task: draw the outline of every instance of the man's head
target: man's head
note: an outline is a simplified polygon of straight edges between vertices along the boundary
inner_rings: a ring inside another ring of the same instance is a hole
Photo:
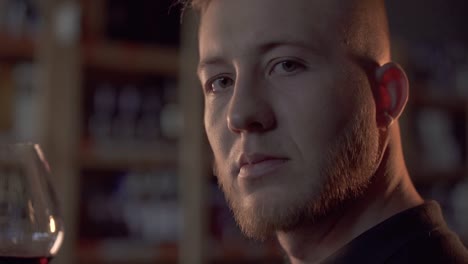
[[[407,100],[407,80],[400,68],[390,62],[388,32],[384,3],[379,0],[354,0],[350,1],[328,0],[201,0],[193,2],[202,15],[199,33],[200,55],[199,75],[205,94],[205,126],[214,155],[218,180],[241,228],[249,237],[262,238],[275,231],[286,231],[329,214],[344,203],[360,196],[365,190],[379,166],[388,138],[388,128],[401,112]]]

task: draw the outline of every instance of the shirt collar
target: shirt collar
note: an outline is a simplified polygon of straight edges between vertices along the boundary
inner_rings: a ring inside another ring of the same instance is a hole
[[[438,227],[446,225],[444,221],[440,207],[435,201],[428,201],[421,205],[401,212],[385,220],[357,237],[324,261],[323,263],[383,263],[393,254],[411,239],[423,232],[429,232]]]

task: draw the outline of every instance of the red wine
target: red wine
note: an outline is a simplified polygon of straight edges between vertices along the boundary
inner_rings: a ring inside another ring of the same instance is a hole
[[[8,257],[0,256],[0,264],[47,264],[50,262],[51,258],[52,257]]]

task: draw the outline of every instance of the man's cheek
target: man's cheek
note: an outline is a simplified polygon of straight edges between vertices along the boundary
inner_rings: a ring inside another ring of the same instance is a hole
[[[225,130],[221,130],[218,125],[218,129],[214,128],[208,131],[207,130],[208,136],[208,140],[212,150],[217,168],[219,173],[225,174],[230,172],[229,171],[230,157],[229,157],[232,150],[232,143],[231,145],[232,140],[230,140],[228,134],[230,133]]]

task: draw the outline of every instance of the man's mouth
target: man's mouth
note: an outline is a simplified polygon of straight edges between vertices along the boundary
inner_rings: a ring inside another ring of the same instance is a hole
[[[246,179],[253,179],[268,175],[272,173],[278,169],[286,163],[289,159],[282,157],[275,156],[257,153],[252,154],[241,154],[238,164],[239,164],[239,170],[238,177]]]

